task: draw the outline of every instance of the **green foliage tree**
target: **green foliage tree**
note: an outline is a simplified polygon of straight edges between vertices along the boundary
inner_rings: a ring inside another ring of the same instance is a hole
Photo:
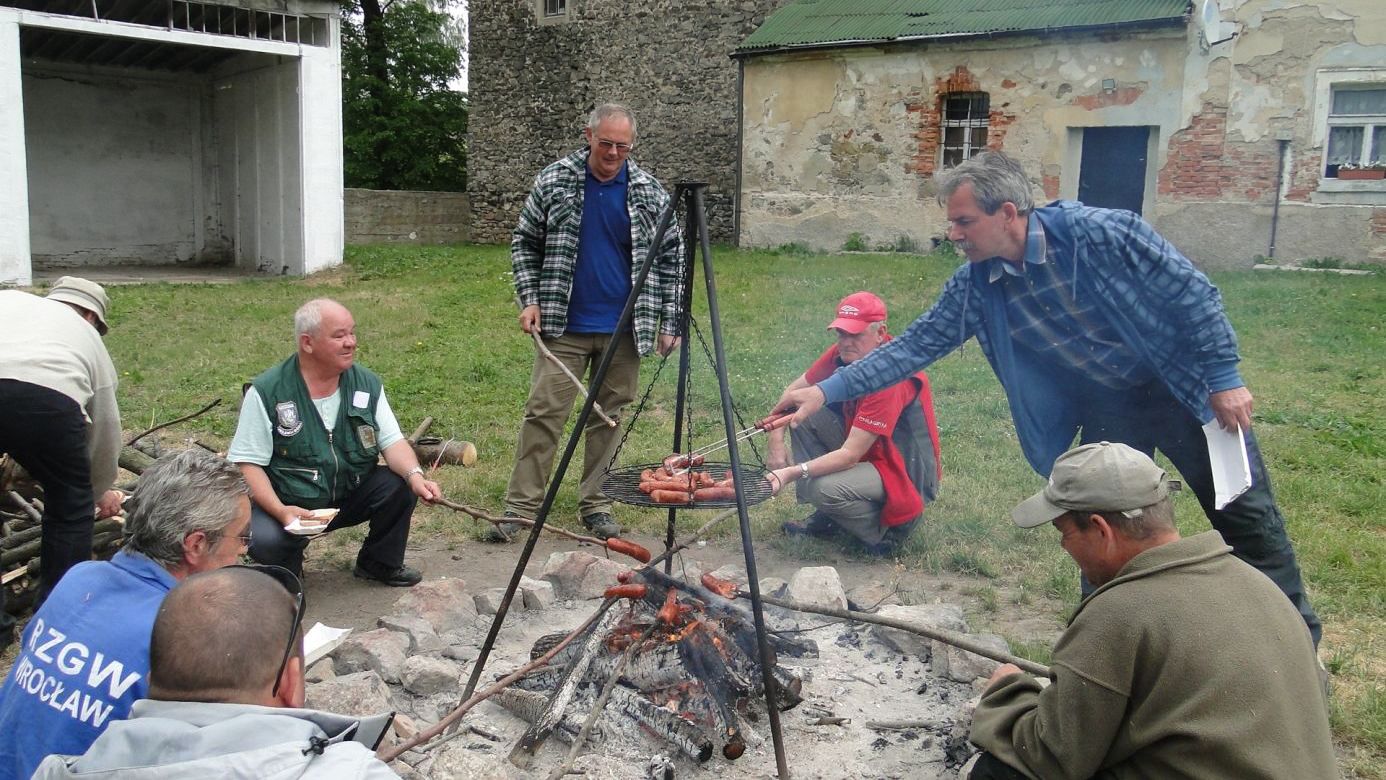
[[[460,77],[465,46],[461,22],[449,14],[450,6],[460,5],[460,0],[343,0],[342,43],[345,186],[389,190],[405,189],[463,191],[466,184],[467,96],[449,86]]]

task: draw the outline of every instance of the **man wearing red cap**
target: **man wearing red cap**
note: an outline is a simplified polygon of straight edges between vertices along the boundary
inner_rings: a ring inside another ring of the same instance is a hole
[[[826,406],[793,431],[792,462],[784,441],[784,427],[769,432],[769,481],[776,495],[788,482],[795,482],[798,502],[813,504],[816,510],[804,521],[784,523],[786,534],[831,537],[845,532],[859,540],[869,553],[891,555],[910,533],[923,511],[924,503],[935,498],[941,473],[938,434],[928,377],[921,371],[891,386],[861,398]],[[839,368],[861,359],[891,338],[886,328],[887,309],[882,299],[865,290],[843,298],[828,329],[837,333],[837,340],[785,392],[808,387],[832,375]]]

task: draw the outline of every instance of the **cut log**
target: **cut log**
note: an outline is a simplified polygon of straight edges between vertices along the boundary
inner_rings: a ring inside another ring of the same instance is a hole
[[[440,465],[459,465],[470,468],[477,462],[478,454],[475,445],[471,442],[450,439],[445,441],[434,436],[421,439],[412,445],[419,462],[429,469]]]
[[[42,539],[36,539],[5,550],[0,555],[0,569],[7,568],[17,563],[24,562],[39,555]],[[103,534],[115,532],[118,537],[123,527],[122,521],[117,518],[109,518],[96,522],[93,528],[93,536],[94,540]]]
[[[142,474],[147,468],[153,464],[154,460],[147,455],[132,447],[126,446],[121,451],[118,460],[118,464],[121,468],[136,474]]]
[[[697,725],[673,712],[658,706],[639,693],[618,685],[612,692],[611,705],[617,710],[633,718],[680,749],[684,754],[701,763],[707,761],[711,757],[713,745],[702,733]]]
[[[578,686],[583,680],[596,653],[604,641],[609,620],[604,620],[595,626],[581,644],[581,649],[565,670],[562,681],[551,698],[546,711],[534,721],[508,756],[512,764],[522,769],[527,768],[535,752],[539,749],[562,717]]]

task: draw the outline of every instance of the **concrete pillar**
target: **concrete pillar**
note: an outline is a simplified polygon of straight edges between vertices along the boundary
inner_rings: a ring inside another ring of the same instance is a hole
[[[28,189],[19,32],[19,25],[13,16],[0,9],[0,284],[28,285],[32,283]]]
[[[344,243],[343,210],[343,173],[341,65],[337,47],[303,46],[299,61],[300,147],[302,152],[303,254],[303,273],[308,274],[341,264]],[[339,36],[338,21],[331,21],[334,40]]]

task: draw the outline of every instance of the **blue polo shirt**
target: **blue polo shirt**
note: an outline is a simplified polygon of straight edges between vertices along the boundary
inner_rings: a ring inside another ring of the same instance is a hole
[[[160,605],[177,581],[167,570],[145,555],[121,551],[109,562],[83,562],[67,572],[26,627],[19,653],[0,692],[0,778],[29,778],[47,754],[82,755],[112,721],[126,718],[134,701],[146,697],[148,689],[149,649],[152,627]]]
[[[610,182],[602,182],[586,171],[578,250],[568,308],[567,333],[614,333],[624,305],[631,291],[632,244],[631,239],[631,224],[627,203],[628,175],[625,164]]]

